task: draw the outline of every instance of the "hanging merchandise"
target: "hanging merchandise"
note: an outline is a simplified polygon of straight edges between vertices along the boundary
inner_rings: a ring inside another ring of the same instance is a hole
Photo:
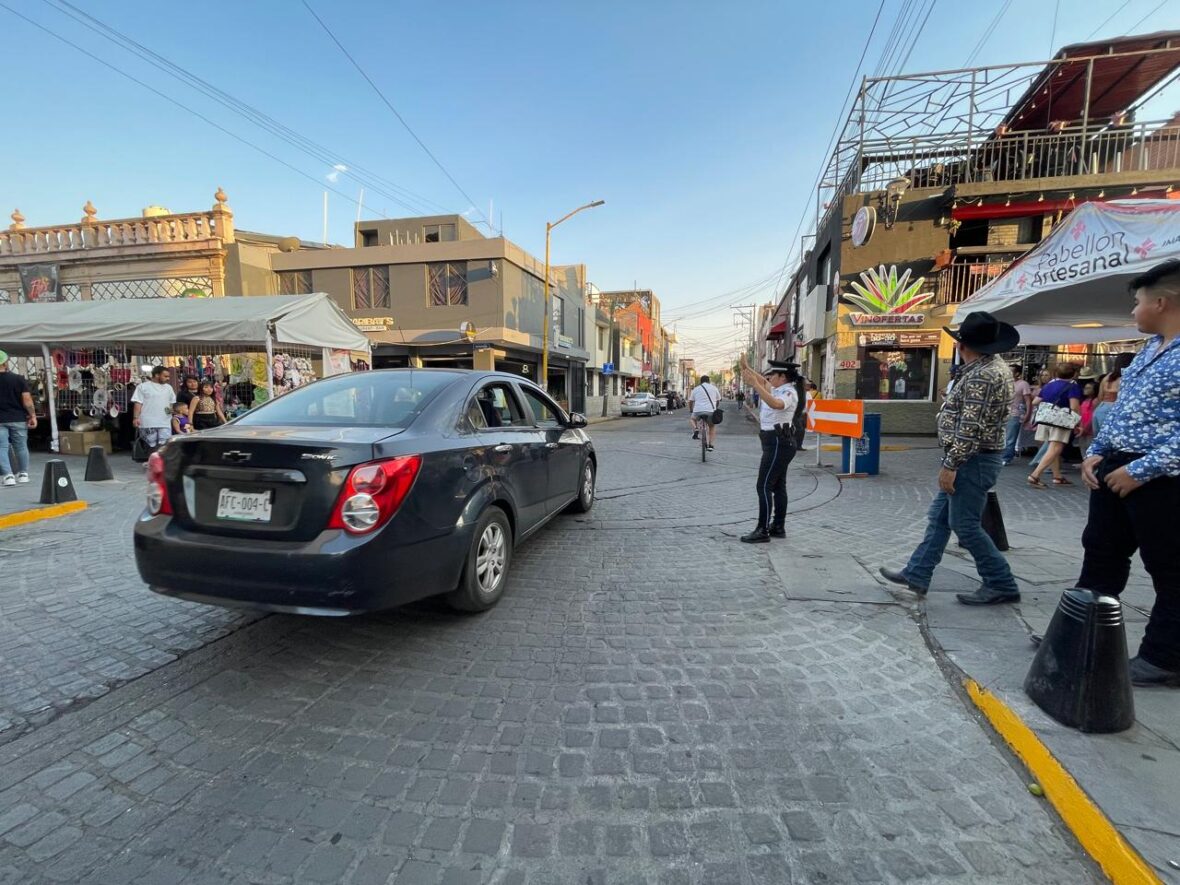
[[[110,387],[109,369],[104,365],[99,365],[97,362],[92,370],[92,383],[96,389],[104,390]]]
[[[69,373],[63,369],[56,372],[56,386],[59,391],[63,391],[68,388],[69,380]]]
[[[253,391],[253,401],[255,405],[266,402],[269,398],[269,391],[264,387],[255,387]]]
[[[66,355],[64,350],[60,349],[54,349],[51,353],[51,357],[53,362],[54,368],[60,371],[66,369]]]
[[[112,401],[108,408],[108,414],[111,419],[117,419],[120,414],[120,410],[118,406]]]
[[[92,403],[95,410],[100,411],[105,410],[109,401],[109,396],[108,391],[104,388],[97,388],[92,395]]]
[[[67,377],[67,385],[69,390],[73,392],[80,392],[83,388],[83,379],[81,369],[74,367],[68,370]]]
[[[255,387],[265,387],[268,382],[268,366],[265,359],[256,359],[251,361],[250,372],[250,379],[253,383]]]

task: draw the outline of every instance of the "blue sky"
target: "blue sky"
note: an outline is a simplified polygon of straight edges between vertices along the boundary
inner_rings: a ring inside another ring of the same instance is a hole
[[[506,236],[538,255],[543,252],[545,223],[594,198],[607,205],[579,215],[554,233],[554,261],[585,263],[599,288],[652,287],[662,299],[666,321],[698,310],[686,307],[765,278],[762,287],[715,301],[722,309],[678,323],[687,350],[707,359],[734,337],[728,302],[769,301],[799,220],[879,2],[831,0],[822,3],[661,0],[585,2],[309,2],[475,203],[467,200],[426,155],[297,0],[209,0],[199,5],[71,0],[78,7],[334,152],[414,193],[410,209],[368,190],[365,217],[417,215],[428,205],[482,219],[491,199]],[[19,206],[30,225],[76,221],[89,198],[103,217],[128,217],[154,202],[182,212],[210,207],[217,186],[226,189],[239,227],[320,240],[323,192],[332,166],[300,152],[86,29],[44,0],[0,0],[303,171],[305,178],[0,9],[6,72],[6,138],[0,142],[0,218]],[[1120,35],[1146,15],[1137,32],[1180,26],[1180,0],[1060,0],[1013,0],[975,64],[1047,58],[1059,46],[1085,39],[1110,13],[1119,13],[1096,36]],[[912,71],[960,67],[1004,1],[938,0],[905,69]],[[329,195],[329,239],[349,244],[357,206],[342,195]],[[886,0],[865,66],[872,70],[905,0]],[[355,199],[361,184],[342,174],[333,186]]]

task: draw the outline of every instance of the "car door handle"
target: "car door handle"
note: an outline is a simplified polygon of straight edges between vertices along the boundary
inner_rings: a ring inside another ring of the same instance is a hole
[[[492,449],[496,452],[505,453],[513,451],[513,446],[510,444],[501,444],[496,446]]]

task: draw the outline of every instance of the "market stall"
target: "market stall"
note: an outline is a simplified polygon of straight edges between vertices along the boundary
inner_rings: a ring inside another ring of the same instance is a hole
[[[1130,280],[1164,260],[1180,257],[1180,200],[1128,200],[1082,204],[1056,226],[1050,235],[1005,272],[958,306],[952,321],[959,323],[972,311],[987,311],[1019,328],[1023,345],[1081,344],[1140,339],[1144,337],[1129,320],[1132,303],[1127,287]]]
[[[127,416],[132,388],[156,365],[174,368],[174,385],[186,374],[215,382],[217,398],[227,412],[250,407],[324,375],[340,373],[371,366],[369,341],[325,293],[295,296],[143,299],[106,302],[38,303],[0,307],[0,347],[14,357],[23,358],[27,370],[39,363],[35,388],[41,393],[51,428],[51,450],[59,451],[58,415],[71,416],[76,426],[101,426]]]

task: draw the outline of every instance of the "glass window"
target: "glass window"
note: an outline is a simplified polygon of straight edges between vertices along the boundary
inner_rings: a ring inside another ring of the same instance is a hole
[[[555,427],[562,426],[564,422],[558,408],[537,392],[524,386],[522,392],[526,401],[531,409],[536,424],[543,427]]]
[[[279,284],[279,295],[299,295],[311,293],[313,283],[311,270],[299,270],[297,271],[278,272]]]
[[[409,426],[439,391],[462,376],[448,372],[398,372],[356,373],[328,378],[295,390],[266,403],[237,419],[237,424],[262,426],[371,426],[401,428]]]
[[[450,242],[456,240],[456,228],[454,224],[435,224],[431,225],[425,225],[423,229],[425,242]]]
[[[390,307],[390,296],[388,270],[387,266],[355,267],[352,272],[353,296],[353,307],[358,310]]]
[[[860,350],[860,367],[857,372],[857,397],[866,400],[913,400],[930,401],[932,393],[934,350],[929,348],[865,347]]]
[[[427,264],[429,306],[449,306],[466,305],[468,301],[467,276],[467,265],[465,261]]]
[[[486,426],[490,428],[531,426],[532,420],[523,413],[518,402],[506,384],[491,384],[482,388],[476,397],[475,403],[480,410]]]
[[[366,230],[361,231],[362,245],[364,247],[372,247],[378,245],[378,234],[376,230]]]

